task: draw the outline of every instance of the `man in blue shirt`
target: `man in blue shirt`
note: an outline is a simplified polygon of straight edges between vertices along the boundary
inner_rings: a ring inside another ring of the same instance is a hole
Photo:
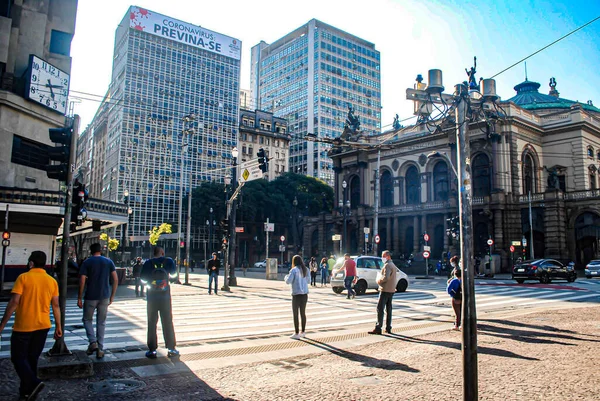
[[[118,279],[114,263],[108,258],[101,255],[101,244],[95,243],[90,246],[91,256],[83,262],[79,271],[80,277],[78,300],[77,304],[79,308],[83,308],[83,322],[89,342],[87,352],[88,356],[95,352],[98,359],[104,358],[104,341],[105,325],[108,306],[113,302],[118,286]],[[97,322],[96,333],[94,333],[93,324],[93,315],[97,310]],[[85,293],[84,301],[82,302],[84,287]],[[112,280],[112,293],[110,287],[110,280]]]
[[[176,342],[173,324],[170,288],[170,281],[176,279],[177,275],[177,271],[173,259],[165,257],[164,249],[158,246],[154,248],[154,258],[147,260],[143,265],[140,277],[147,287],[147,314],[148,320],[147,343],[149,349],[146,353],[146,357],[153,359],[157,357],[157,326],[159,311],[161,320],[164,339],[168,352],[169,357],[179,356],[179,352],[176,349]]]

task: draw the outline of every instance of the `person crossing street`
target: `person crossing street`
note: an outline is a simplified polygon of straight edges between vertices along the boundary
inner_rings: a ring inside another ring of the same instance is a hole
[[[379,297],[377,307],[377,321],[375,329],[367,333],[379,335],[382,333],[384,310],[386,315],[386,333],[392,333],[392,307],[393,297],[396,291],[397,269],[395,265],[392,261],[390,251],[386,250],[382,252],[383,267],[378,276],[377,283],[379,286]]]

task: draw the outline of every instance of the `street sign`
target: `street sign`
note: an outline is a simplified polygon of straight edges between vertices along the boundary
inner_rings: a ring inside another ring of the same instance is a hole
[[[524,236],[522,240],[523,247],[527,247],[527,240]]]
[[[269,232],[274,232],[274,223],[264,223],[264,231]]]
[[[240,163],[240,174],[238,180],[240,182],[246,182],[258,179],[263,178],[264,174],[260,169],[257,158],[247,162]]]
[[[244,233],[244,227],[235,227],[235,232],[238,233]]]
[[[490,246],[492,246],[494,243],[493,239],[488,239],[487,241],[487,245]]]
[[[340,241],[341,239],[341,235],[337,234],[332,236],[332,241]]]
[[[279,251],[281,252],[285,252],[286,247],[284,246],[286,245],[280,245],[279,247]]]
[[[378,233],[377,235],[375,235],[374,239],[377,245],[378,244],[380,243],[380,237]]]
[[[370,232],[370,228],[368,227],[364,227],[364,232],[365,234],[369,234]]]
[[[426,251],[424,252],[423,253],[423,257],[425,258],[429,258],[430,256],[430,252]]]
[[[515,248],[512,244],[510,247],[510,251],[512,254],[515,250]]]
[[[424,251],[429,251],[427,252],[431,251],[431,247],[429,246],[424,246]]]
[[[430,240],[430,236],[429,235],[425,233],[423,237],[426,242]]]
[[[512,241],[511,245],[514,246],[521,246],[521,241]]]
[[[285,236],[282,235],[280,238],[281,242],[284,242],[285,240]]]

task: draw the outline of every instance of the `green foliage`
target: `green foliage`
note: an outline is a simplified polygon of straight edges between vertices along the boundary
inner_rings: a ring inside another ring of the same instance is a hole
[[[166,223],[162,223],[159,227],[153,227],[152,230],[149,230],[149,240],[150,244],[155,245],[156,245],[161,235],[165,233],[172,233],[172,228],[171,224]]]

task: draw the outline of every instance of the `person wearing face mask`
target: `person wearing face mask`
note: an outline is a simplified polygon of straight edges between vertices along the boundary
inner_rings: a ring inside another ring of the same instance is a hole
[[[381,336],[382,332],[384,309],[386,314],[386,333],[392,333],[392,305],[393,297],[396,291],[397,273],[397,269],[391,258],[391,252],[385,249],[382,253],[383,268],[378,276],[377,284],[379,285],[379,298],[377,306],[377,321],[375,329],[367,333]]]

